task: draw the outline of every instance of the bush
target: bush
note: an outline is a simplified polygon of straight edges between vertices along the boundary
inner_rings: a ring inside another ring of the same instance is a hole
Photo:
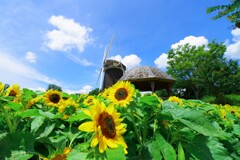
[[[204,96],[202,99],[202,101],[213,104],[214,103],[216,102],[216,97],[212,96]]]
[[[240,106],[240,95],[232,94],[228,94],[230,95],[219,95],[218,97],[210,96],[206,96],[202,98],[202,101],[213,104],[224,104],[222,105],[228,104],[234,106]]]
[[[228,95],[225,96],[227,100],[229,105],[233,105],[240,106],[240,95],[232,94]]]

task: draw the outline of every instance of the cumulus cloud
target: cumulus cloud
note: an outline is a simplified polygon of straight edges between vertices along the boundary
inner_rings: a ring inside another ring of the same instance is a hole
[[[230,58],[233,59],[240,59],[240,29],[237,28],[233,30],[232,29],[231,33],[233,36],[232,41],[234,42],[231,44],[227,44],[227,49],[225,55]]]
[[[118,55],[108,58],[111,59],[119,61],[124,64],[127,68],[128,69],[132,68],[136,66],[140,65],[141,60],[142,62],[141,57],[140,59],[137,55],[133,54],[129,54],[131,55],[128,55],[122,58],[120,55]]]
[[[47,47],[53,50],[60,51],[69,51],[74,48],[76,48],[81,52],[83,52],[86,45],[91,42],[90,35],[88,35],[92,32],[92,28],[87,27],[80,24],[76,22],[72,19],[68,19],[62,16],[51,16],[50,20],[49,18],[49,23],[57,28],[53,30],[46,33],[46,42],[45,42]]]
[[[187,43],[191,45],[197,46],[198,48],[198,46],[207,45],[208,43],[208,39],[207,39],[203,36],[196,37],[191,35],[192,36],[188,36],[178,42],[171,45],[171,49],[176,49],[178,46],[187,44]],[[154,63],[157,67],[162,69],[164,70],[168,66],[167,61],[168,63],[167,53],[164,53],[160,54],[158,58],[155,59]]]
[[[27,87],[29,87],[29,84],[37,83],[42,82],[48,84],[55,84],[60,85],[60,84],[57,80],[50,78],[47,76],[38,72],[38,71],[24,64],[16,58],[12,56],[9,54],[0,52],[0,73],[1,71],[0,77],[1,81],[5,81],[5,83],[17,83],[18,81],[22,84]]]
[[[188,36],[176,43],[171,45],[172,50],[173,49],[175,49],[180,45],[184,45],[188,43],[191,45],[198,46],[196,47],[200,46],[209,44],[208,43],[208,40],[203,36],[196,37],[191,35],[192,36]]]
[[[167,61],[168,63],[168,57],[167,59],[168,55],[166,53],[162,53],[154,62],[157,67],[163,69],[164,69],[168,66]]]
[[[67,90],[69,89],[63,90],[63,91],[69,94],[76,94],[74,93],[86,94],[90,92],[91,90],[92,92],[93,87],[88,85],[84,86],[83,87],[83,88],[79,90]]]
[[[25,55],[25,59],[26,59],[31,63],[36,63],[37,56],[35,55],[36,54],[30,51],[28,51]]]

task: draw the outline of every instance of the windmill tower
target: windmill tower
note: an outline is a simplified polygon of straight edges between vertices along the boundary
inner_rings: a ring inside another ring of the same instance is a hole
[[[114,41],[114,36],[113,36],[107,48],[105,49],[104,54],[101,70],[99,75],[98,80],[101,76],[101,84],[99,88],[101,92],[102,91],[107,88],[110,87],[118,81],[123,75],[127,67],[120,62],[115,60],[107,59],[107,57],[109,53],[110,49],[112,45],[113,39]],[[101,73],[103,73],[103,80],[101,74]]]

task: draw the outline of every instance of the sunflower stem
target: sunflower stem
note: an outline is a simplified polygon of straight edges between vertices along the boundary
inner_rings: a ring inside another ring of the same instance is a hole
[[[9,115],[7,109],[3,107],[4,109],[3,108],[5,120],[9,129],[10,133],[14,133],[14,128],[12,122],[9,117]]]
[[[142,149],[142,139],[139,132],[138,131],[136,124],[135,117],[134,119],[134,114],[133,109],[131,104],[130,107],[129,106],[130,110],[131,115],[130,113],[132,120],[134,129],[137,136],[138,141],[141,146]]]

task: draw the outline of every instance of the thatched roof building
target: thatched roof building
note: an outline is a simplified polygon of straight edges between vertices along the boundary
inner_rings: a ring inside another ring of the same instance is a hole
[[[147,66],[139,66],[126,71],[122,77],[119,79],[122,80],[129,81],[136,86],[135,87],[135,88],[141,91],[150,91],[154,92],[154,91],[162,89],[166,89],[169,95],[171,94],[171,90],[172,86],[175,81],[173,78],[162,71],[159,68]]]

